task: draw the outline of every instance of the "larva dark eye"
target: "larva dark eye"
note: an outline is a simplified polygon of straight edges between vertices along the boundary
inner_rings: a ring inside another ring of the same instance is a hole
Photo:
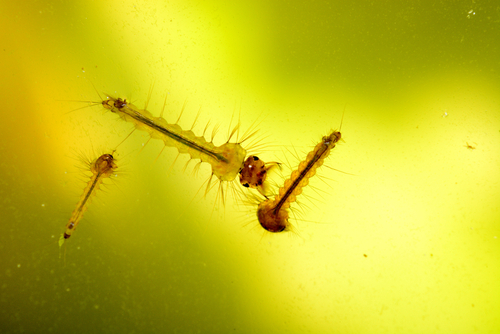
[[[243,186],[248,188],[249,187],[249,183],[246,183],[242,184]]]

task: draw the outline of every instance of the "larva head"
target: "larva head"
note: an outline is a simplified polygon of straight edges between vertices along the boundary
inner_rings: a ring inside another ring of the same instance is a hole
[[[266,192],[267,188],[265,182],[268,172],[272,168],[281,164],[274,162],[269,163],[265,163],[256,156],[250,156],[244,161],[243,167],[240,171],[240,182],[244,187],[257,189],[262,195],[266,196]]]
[[[126,99],[116,98],[117,99],[108,96],[107,99],[103,100],[101,102],[104,108],[109,110],[113,112],[116,112],[121,109],[127,106],[128,102],[127,103]]]
[[[262,185],[266,177],[267,171],[267,167],[266,169],[265,163],[256,156],[249,156],[245,161],[242,168],[239,173],[240,175],[240,183],[245,187],[256,188]]]
[[[113,172],[117,167],[114,158],[111,154],[103,154],[93,163],[91,167],[91,171],[94,173],[104,174],[107,176],[111,175]]]
[[[270,199],[266,199],[266,200],[260,203],[257,210],[257,215],[260,225],[265,229],[270,232],[274,233],[286,231],[289,226],[288,217],[288,212],[285,208],[280,208],[276,213],[274,201]]]
[[[118,109],[121,109],[127,106],[128,103],[127,103],[126,99],[117,98],[114,102],[114,107]]]
[[[333,147],[334,147],[337,142],[341,140],[341,133],[338,131],[334,131],[328,136],[324,136],[323,139],[323,143],[324,143],[332,148]]]

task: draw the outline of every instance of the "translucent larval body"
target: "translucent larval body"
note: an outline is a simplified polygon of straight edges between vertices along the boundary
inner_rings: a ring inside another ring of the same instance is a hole
[[[203,136],[196,136],[192,130],[184,130],[177,124],[168,123],[163,117],[154,117],[149,111],[140,109],[125,100],[109,97],[101,102],[105,108],[117,114],[123,119],[134,124],[136,128],[148,132],[151,138],[159,139],[163,141],[167,147],[175,147],[181,153],[188,153],[192,159],[199,159],[210,164],[212,168],[212,173],[221,181],[233,181],[241,170],[246,156],[246,150],[238,143],[226,143],[220,146],[215,146],[212,142],[208,142]]]
[[[99,189],[104,179],[109,177],[113,174],[117,167],[114,157],[110,154],[103,154],[93,162],[90,164],[90,168],[92,175],[83,192],[78,203],[69,220],[66,226],[66,229],[63,235],[63,239],[68,239],[72,234],[81,220],[89,204],[91,199]]]
[[[341,133],[338,131],[334,131],[328,136],[324,136],[321,142],[317,144],[313,150],[308,154],[305,160],[300,163],[297,169],[293,171],[290,177],[285,181],[283,186],[279,190],[278,195],[273,199],[269,198],[260,203],[257,210],[257,215],[259,222],[264,229],[271,232],[281,232],[286,230],[289,226],[289,216],[288,209],[291,203],[295,202],[297,196],[301,194],[304,187],[308,185],[309,179],[315,175],[317,169],[323,164],[324,160],[329,154],[331,149],[335,147],[336,143],[341,139]]]

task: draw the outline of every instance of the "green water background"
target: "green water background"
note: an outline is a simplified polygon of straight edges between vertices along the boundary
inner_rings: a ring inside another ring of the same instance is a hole
[[[0,326],[1,332],[217,332],[460,333],[500,331],[499,245],[500,161],[500,7],[496,1],[421,2],[359,1],[351,2],[283,1],[241,3],[184,1],[160,2],[3,2],[1,14],[2,119],[0,127]],[[255,207],[230,198],[223,208],[216,201],[215,189],[204,198],[200,189],[211,173],[205,165],[193,176],[194,161],[184,170],[188,158],[177,153],[137,131],[116,152],[120,172],[93,200],[81,224],[60,255],[57,241],[90,175],[79,169],[81,155],[92,158],[117,146],[130,131],[132,126],[96,107],[74,110],[100,98],[95,90],[127,98],[142,107],[154,82],[148,109],[158,116],[168,94],[165,117],[173,123],[186,103],[180,126],[190,128],[201,106],[196,133],[201,133],[208,121],[221,124],[215,143],[224,143],[232,116],[239,115],[243,130],[255,123],[266,146],[259,156],[266,161],[284,161],[284,177],[325,134],[341,125],[344,142],[334,149],[325,166],[293,207],[295,233],[265,234],[254,219]]]

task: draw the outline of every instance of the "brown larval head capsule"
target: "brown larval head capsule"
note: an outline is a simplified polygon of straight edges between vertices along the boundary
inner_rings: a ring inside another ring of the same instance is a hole
[[[245,161],[242,168],[239,173],[240,175],[240,182],[244,187],[257,189],[261,194],[265,196],[265,190],[264,183],[266,179],[268,170],[280,164],[275,162],[265,163],[256,156],[249,156]]]
[[[128,103],[127,103],[126,99],[117,98],[114,102],[114,107],[118,109],[121,109],[127,106]]]
[[[118,111],[116,109],[120,110],[121,109],[127,106],[128,102],[127,103],[126,99],[116,98],[117,99],[108,96],[106,100],[104,100],[101,102],[104,108],[114,112]]]
[[[249,156],[245,161],[243,167],[239,172],[240,176],[240,183],[245,187],[256,188],[262,184],[266,176],[267,171],[265,165],[265,163],[256,156]]]
[[[114,158],[111,154],[103,154],[92,164],[91,169],[93,173],[97,173],[104,174],[107,176],[111,175],[113,172],[117,167]]]
[[[334,145],[341,139],[341,133],[338,131],[334,131],[328,136],[324,136],[322,139],[322,140],[324,144],[329,146]]]

